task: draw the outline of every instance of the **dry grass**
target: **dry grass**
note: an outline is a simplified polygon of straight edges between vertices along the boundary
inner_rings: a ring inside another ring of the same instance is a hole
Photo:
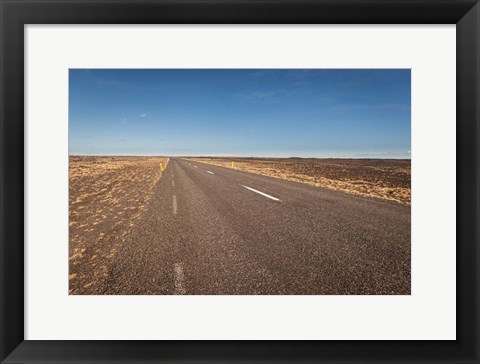
[[[306,158],[213,158],[203,157],[201,158],[189,158],[197,161],[274,177],[345,192],[353,194],[378,198],[394,201],[407,205],[411,204],[411,160],[359,159],[328,159]]]
[[[160,162],[165,168],[169,158],[145,157],[70,157],[69,164],[69,294],[99,293],[101,284],[107,276],[108,264],[119,248],[135,220],[142,214],[155,186],[161,175]]]

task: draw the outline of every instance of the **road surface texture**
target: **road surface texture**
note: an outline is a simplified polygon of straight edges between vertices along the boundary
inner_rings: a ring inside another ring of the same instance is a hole
[[[411,294],[411,281],[410,207],[391,202],[350,195],[344,193],[187,160],[172,158],[154,190],[146,211],[137,221],[113,260],[102,294],[131,294],[158,295],[183,294],[190,295],[251,294],[272,295]]]

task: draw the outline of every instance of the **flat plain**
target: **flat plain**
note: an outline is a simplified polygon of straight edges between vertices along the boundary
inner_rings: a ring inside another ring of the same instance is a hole
[[[213,157],[201,157],[199,158],[189,158],[197,161],[259,174],[336,190],[358,195],[373,197],[397,202],[409,205],[411,201],[411,159],[360,159],[308,158],[237,158],[227,157],[223,158]]]
[[[69,293],[74,294],[83,292],[98,293],[102,291],[111,261],[124,241],[125,237],[135,222],[145,211],[145,207],[152,193],[153,188],[162,174],[161,167],[166,167],[169,158],[125,157],[81,157],[71,156],[69,160]]]
[[[70,197],[69,293],[77,295],[160,295],[183,294],[203,295],[234,294],[410,294],[410,251],[409,161],[301,160],[237,159],[195,159],[156,157],[70,157]],[[311,177],[315,183],[295,180],[299,175]],[[345,186],[367,186],[363,189],[345,190]],[[337,185],[323,187],[315,179]]]

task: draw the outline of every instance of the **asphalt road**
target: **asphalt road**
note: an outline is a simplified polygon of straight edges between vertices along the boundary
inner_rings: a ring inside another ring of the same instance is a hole
[[[384,201],[354,196],[330,190],[191,161],[172,158],[156,187],[146,212],[134,225],[122,250],[116,253],[103,294],[188,294],[291,294],[300,295],[323,294],[410,294],[411,284],[410,207]]]

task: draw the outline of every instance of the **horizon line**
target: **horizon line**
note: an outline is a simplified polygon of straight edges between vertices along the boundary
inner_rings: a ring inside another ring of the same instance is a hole
[[[405,157],[406,158],[398,157],[333,157],[306,157],[292,156],[288,157],[268,156],[237,156],[201,155],[167,155],[158,154],[153,155],[151,154],[69,154],[68,157],[157,157],[180,158],[259,158],[282,159],[383,159],[387,160],[391,159],[398,160],[411,160],[411,158]]]

